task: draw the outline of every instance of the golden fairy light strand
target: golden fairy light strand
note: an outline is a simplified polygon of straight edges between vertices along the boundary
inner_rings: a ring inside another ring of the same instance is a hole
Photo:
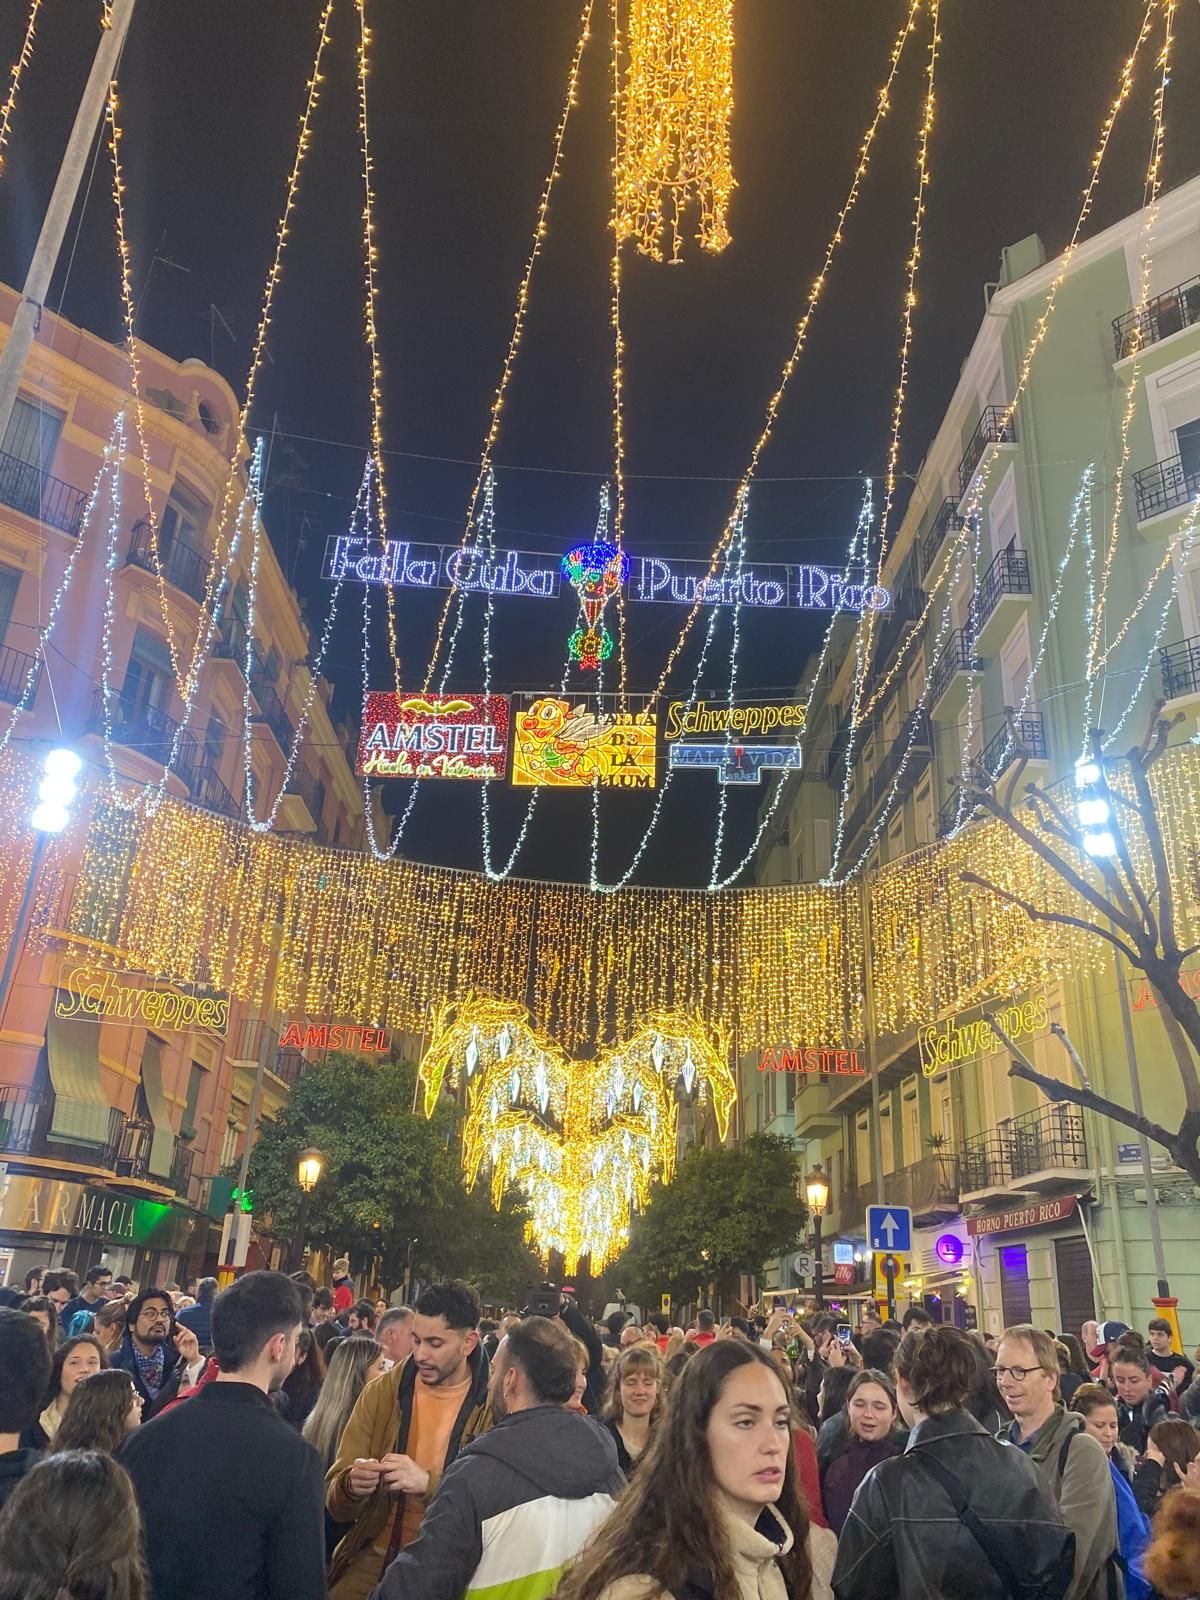
[[[10,72],[8,88],[0,112],[0,172],[3,168],[12,117],[14,111],[23,75],[33,54],[36,32],[36,26],[41,0],[32,0],[22,44]]]
[[[512,327],[499,382],[494,394],[477,477],[470,497],[460,549],[466,549],[474,528],[484,484],[493,466],[495,448],[499,437],[503,407],[525,329],[531,284],[547,233],[550,201],[560,170],[570,112],[576,104],[579,76],[584,50],[589,39],[594,0],[585,0],[581,16],[580,31],[569,69],[566,96],[553,139],[551,164],[538,205],[531,249],[518,289]],[[439,617],[432,651],[421,690],[428,694],[436,671],[456,584],[452,583]]]
[[[1127,478],[1132,445],[1131,432],[1141,378],[1141,355],[1146,313],[1151,288],[1151,247],[1157,221],[1165,140],[1165,100],[1173,49],[1176,0],[1164,0],[1164,25],[1163,42],[1158,61],[1159,75],[1153,98],[1151,147],[1143,194],[1142,247],[1139,260],[1139,277],[1133,324],[1133,362],[1125,392],[1109,536],[1102,564],[1086,653],[1085,676],[1090,679],[1096,671],[1101,648],[1109,586],[1120,537]]]
[[[1081,235],[1092,210],[1101,172],[1117,119],[1131,93],[1138,56],[1149,34],[1155,12],[1162,0],[1148,0],[1134,47],[1122,65],[1118,89],[1105,117],[1098,144],[1090,160],[1088,178],[1083,191],[1081,208],[1069,243],[1061,258],[1059,268],[1051,282],[1045,303],[1024,351],[1012,399],[1006,405],[998,429],[1001,436],[1010,427],[1028,383],[1036,356],[1046,338],[1057,302],[1058,293],[1069,272],[1080,243]],[[869,717],[887,694],[900,671],[905,668],[914,642],[919,639],[936,597],[935,592],[927,592],[925,606],[862,711],[863,719]],[[988,461],[972,493],[971,509],[978,508],[991,465]],[[958,529],[956,544],[965,542],[967,526]]]
[[[878,536],[876,582],[881,577],[888,550],[891,516],[893,510],[908,386],[914,312],[917,302],[917,286],[922,252],[925,199],[930,179],[929,148],[936,107],[936,70],[938,58],[940,0],[929,0],[930,41],[926,72],[926,85],[917,143],[917,184],[914,202],[911,249],[906,265],[898,380],[895,392]],[[864,672],[871,662],[877,617],[873,607],[864,612],[862,627],[866,639],[862,656]],[[870,554],[868,549],[867,574],[870,582]]]
[[[612,173],[612,216],[613,242],[610,275],[610,306],[614,356],[613,377],[613,440],[615,503],[613,511],[614,540],[619,550],[623,549],[625,519],[624,348],[621,313],[622,266],[621,254],[623,235],[618,223],[617,198],[621,140],[620,127],[620,0],[611,0],[612,111],[614,147]],[[625,626],[625,586],[620,584],[617,593],[619,711],[627,711],[627,672]]]
[[[213,563],[206,584],[205,603],[207,607],[218,552],[231,516],[233,498],[238,476],[240,446],[252,410],[274,313],[275,294],[281,278],[283,261],[304,163],[310,146],[314,116],[320,100],[323,78],[321,68],[330,38],[329,27],[335,0],[325,0],[318,26],[318,38],[312,70],[306,84],[304,107],[300,118],[297,142],[286,185],[284,204],[276,232],[274,249],[265,284],[263,300],[253,342],[244,399],[233,429],[233,447],[220,512],[216,520]]]
[[[925,0],[910,0],[909,11],[892,47],[888,74],[878,94],[874,116],[860,145],[852,181],[828,241],[820,269],[809,290],[806,306],[795,331],[793,345],[768,404],[763,425],[752,449],[748,465],[734,493],[732,510],[710,559],[706,580],[714,578],[725,549],[735,533],[738,511],[757,471],[759,461],[772,435],[786,391],[804,350],[811,322],[844,235],[845,226],[858,201],[878,131],[891,106],[891,93],[905,48]],[[658,682],[646,709],[652,712],[663,692],[671,673],[702,607],[705,582],[697,584],[697,594],[661,672]]]
[[[386,549],[387,519],[383,440],[383,377],[377,325],[378,290],[374,184],[368,112],[369,50],[372,37],[367,21],[365,0],[357,0],[359,27],[357,54],[358,121],[363,179],[364,328],[371,368],[370,418],[372,451],[376,464],[374,486],[378,530],[381,550]],[[401,693],[401,666],[397,639],[394,590],[390,583],[385,585],[387,632],[396,692]]]

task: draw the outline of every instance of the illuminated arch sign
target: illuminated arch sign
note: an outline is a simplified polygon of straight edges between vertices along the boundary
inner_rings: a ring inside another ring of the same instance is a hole
[[[322,573],[328,580],[346,579],[401,588],[436,590],[456,588],[468,592],[553,599],[562,591],[560,561],[546,554],[502,549],[489,554],[477,547],[427,545],[400,540],[381,541],[341,534],[328,539]],[[842,571],[807,564],[746,566],[736,575],[714,576],[708,563],[644,556],[631,559],[627,598],[633,602],[691,605],[744,605],[767,609],[864,612],[889,610],[891,594],[883,585],[846,581]]]

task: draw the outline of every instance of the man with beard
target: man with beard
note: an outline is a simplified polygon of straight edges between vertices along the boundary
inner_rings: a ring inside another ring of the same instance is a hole
[[[363,1389],[342,1434],[336,1458],[326,1477],[326,1507],[333,1522],[352,1524],[335,1551],[329,1572],[332,1600],[366,1600],[395,1556],[416,1538],[428,1505],[444,1472],[464,1445],[491,1426],[488,1398],[489,1367],[476,1330],[482,1312],[478,1295],[465,1283],[434,1284],[417,1299],[411,1324],[411,1355]]]
[[[262,1271],[247,1273],[216,1297],[210,1326],[219,1375],[189,1399],[127,1435],[116,1455],[133,1480],[146,1532],[147,1563],[157,1600],[325,1600],[321,1463],[314,1449],[283,1418],[271,1400],[292,1370],[304,1313],[298,1289],[281,1273]]]
[[[502,1591],[511,1600],[545,1600],[592,1533],[607,1518],[624,1483],[612,1437],[591,1419],[563,1409],[575,1390],[576,1360],[572,1337],[553,1320],[533,1315],[511,1331],[498,1353],[490,1384],[492,1430],[465,1447],[447,1470],[424,1516],[419,1539],[390,1564],[372,1600],[462,1600],[463,1595]]]

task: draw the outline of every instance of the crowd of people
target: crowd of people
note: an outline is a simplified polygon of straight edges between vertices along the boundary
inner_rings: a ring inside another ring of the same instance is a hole
[[[686,1329],[663,1316],[592,1323],[568,1296],[540,1293],[524,1311],[484,1318],[477,1294],[462,1282],[431,1285],[409,1306],[358,1296],[345,1260],[324,1289],[303,1273],[249,1272],[220,1293],[215,1279],[139,1290],[103,1269],[31,1274],[23,1293],[0,1291],[0,1494],[0,1600],[453,1600],[493,1594],[520,1600],[1018,1600],[1195,1600],[1200,1594],[1200,1381],[1168,1322],[1155,1318],[1144,1336],[1120,1322],[1089,1323],[1075,1335],[1020,1324],[994,1337],[935,1323],[920,1306],[885,1324],[870,1307],[856,1331],[827,1314],[717,1318],[703,1308]]]

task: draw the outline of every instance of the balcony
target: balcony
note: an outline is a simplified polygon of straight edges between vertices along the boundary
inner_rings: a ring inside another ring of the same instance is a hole
[[[921,547],[922,574],[927,578],[944,543],[950,532],[959,530],[965,525],[965,519],[958,515],[958,502],[952,497],[947,497],[943,502],[932,526],[926,535]]]
[[[1137,522],[1142,523],[1190,504],[1200,493],[1200,464],[1193,462],[1185,464],[1179,455],[1157,463],[1134,474],[1134,486]]]
[[[120,692],[114,694],[110,701],[113,739],[119,744],[148,756],[165,765],[172,754],[179,725],[175,720],[155,706],[137,704]],[[87,728],[89,732],[100,733],[104,727],[104,698],[102,688],[97,688],[93,693]],[[181,768],[186,772],[189,768],[182,739],[180,743]]]
[[[1149,300],[1142,312],[1132,310],[1113,320],[1115,361],[1120,361],[1200,321],[1200,277],[1194,277]]]
[[[990,446],[1007,445],[1016,443],[1016,434],[1014,424],[1007,407],[993,405],[984,408],[974,432],[961,459],[957,474],[960,502],[966,494],[985,453]]]
[[[294,729],[278,693],[267,681],[266,674],[256,665],[249,686],[260,710],[253,720],[265,724],[271,731],[285,757],[289,757],[294,737]]]
[[[889,661],[900,641],[908,635],[923,615],[926,603],[926,595],[921,589],[909,584],[895,598],[891,611],[880,619],[878,627],[875,660],[882,665]]]
[[[210,563],[208,557],[178,538],[168,544],[164,553],[159,540],[159,560],[162,573],[165,579],[197,602],[204,602]],[[154,541],[149,521],[143,520],[135,523],[126,563],[148,572],[154,573]]]
[[[998,782],[1005,771],[1022,755],[1032,762],[1044,762],[1048,759],[1044,716],[1040,713],[1029,713],[1015,720],[1013,727],[1006,722],[984,749],[979,761],[993,781]]]
[[[959,1210],[959,1184],[956,1158],[948,1152],[938,1152],[884,1176],[883,1185],[888,1204],[912,1210],[914,1226],[922,1226],[945,1221],[957,1215]],[[876,1186],[873,1182],[843,1193],[838,1212],[839,1229],[843,1233],[855,1234],[864,1231],[866,1207],[876,1204]]]
[[[280,826],[285,831],[312,833],[318,831],[324,811],[325,793],[324,785],[308,768],[297,762],[294,767],[281,803]]]
[[[847,711],[836,730],[825,759],[825,772],[826,780],[835,790],[841,790],[844,780],[844,759],[851,734],[852,722],[851,712]]]
[[[51,476],[37,467],[6,454],[0,454],[0,502],[25,515],[73,536],[79,536],[89,498],[88,493]]]
[[[1048,1104],[1002,1122],[996,1129],[965,1141],[959,1153],[960,1187],[963,1201],[1003,1198],[1014,1193],[1036,1193],[1079,1183],[1090,1171],[1082,1117],[1076,1107]]]
[[[301,1050],[291,1047],[278,1049],[270,1067],[275,1076],[288,1085],[289,1088],[294,1088],[299,1079],[307,1069],[309,1062]]]
[[[235,616],[227,616],[222,619],[219,633],[213,643],[212,654],[214,660],[233,662],[244,674],[248,637],[248,633],[245,623]]]
[[[979,647],[986,650],[989,636],[1003,637],[1008,633],[1020,612],[1024,610],[1032,593],[1028,553],[1010,544],[995,556],[979,584],[974,599],[974,626]]]
[[[1159,649],[1163,697],[1168,702],[1200,697],[1200,637],[1194,637]]]
[[[954,788],[940,807],[937,816],[937,837],[946,838],[959,823],[960,789]],[[963,823],[971,819],[974,808],[968,808],[962,818]]]
[[[13,706],[22,698],[28,676],[35,663],[36,657],[3,645],[0,649],[0,700]],[[31,703],[36,693],[41,674],[41,668],[39,664],[27,704]]]
[[[115,1108],[110,1109],[107,1140],[103,1145],[66,1141],[50,1136],[56,1097],[52,1090],[0,1083],[0,1154],[10,1157],[32,1157],[115,1171],[125,1120],[121,1112]]]
[[[961,709],[966,697],[967,675],[982,671],[984,663],[977,652],[974,639],[969,629],[959,628],[950,635],[936,661],[930,676],[930,710],[938,708],[943,700],[947,701],[947,715],[954,718]]]
[[[896,798],[902,800],[911,790],[932,759],[932,733],[927,713],[919,710],[910,713],[905,719],[882,762],[867,781],[867,786],[846,823],[844,837],[848,848],[896,783]]]
[[[171,1187],[177,1196],[194,1204],[200,1181],[195,1172],[196,1152],[188,1141],[176,1136],[169,1182]]]
[[[241,814],[241,805],[221,779],[211,761],[205,759],[189,774],[186,780],[192,798],[199,807],[229,818],[238,818]]]

